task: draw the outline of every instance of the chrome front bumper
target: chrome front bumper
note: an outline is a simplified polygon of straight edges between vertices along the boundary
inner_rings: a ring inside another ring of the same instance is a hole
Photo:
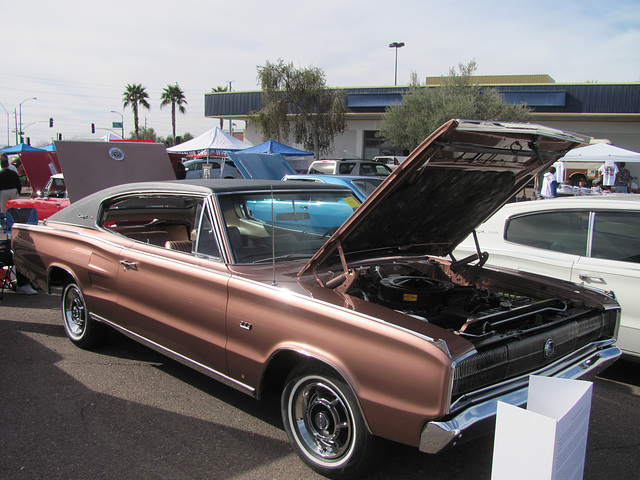
[[[420,440],[419,450],[428,453],[436,453],[453,446],[491,432],[494,428],[498,401],[521,407],[527,404],[529,375],[527,375],[463,396],[452,405],[450,414],[443,419],[427,423],[423,428]],[[568,379],[590,380],[620,357],[621,351],[610,342],[592,344],[536,372],[532,372],[531,375],[540,375]]]

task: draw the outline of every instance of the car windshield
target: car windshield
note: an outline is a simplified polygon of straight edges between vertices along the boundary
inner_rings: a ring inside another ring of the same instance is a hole
[[[51,178],[45,189],[43,196],[49,198],[67,198],[66,186],[63,178]]]
[[[297,258],[310,258],[354,211],[361,203],[352,195],[344,191],[338,192],[328,192],[311,191],[307,192],[275,192],[220,195],[219,201],[235,263],[256,263],[273,260],[283,260]]]

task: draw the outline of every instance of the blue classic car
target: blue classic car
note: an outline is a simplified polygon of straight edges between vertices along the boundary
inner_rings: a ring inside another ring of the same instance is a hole
[[[281,198],[276,195],[274,199],[267,195],[258,196],[246,200],[242,209],[246,211],[246,218],[269,225],[273,222],[275,226],[286,228],[296,233],[303,233],[322,237],[325,241],[340,225],[346,221],[360,204],[354,197],[343,193],[330,198],[326,196],[302,195],[297,198]]]
[[[362,202],[384,181],[384,177],[368,176],[325,175],[301,174],[299,175],[287,175],[281,180],[286,181],[303,181],[345,186],[351,189],[359,200]]]

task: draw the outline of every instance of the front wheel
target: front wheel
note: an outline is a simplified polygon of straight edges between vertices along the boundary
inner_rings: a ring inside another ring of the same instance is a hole
[[[288,377],[281,401],[282,417],[287,436],[299,455],[309,466],[322,475],[335,479],[351,477],[364,472],[369,466],[374,454],[375,437],[368,431],[354,395],[348,385],[327,368],[318,366],[296,368]]]
[[[89,349],[104,341],[108,334],[108,327],[91,319],[80,287],[74,282],[69,282],[64,288],[61,299],[61,306],[64,328],[69,339],[77,346],[84,349]]]

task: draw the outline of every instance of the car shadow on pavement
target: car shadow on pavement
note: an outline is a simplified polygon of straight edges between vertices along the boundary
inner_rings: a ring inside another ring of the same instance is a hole
[[[623,358],[618,360],[598,376],[600,377],[626,384],[635,385],[636,387],[640,387],[640,361]]]
[[[0,363],[0,377],[3,387],[0,392],[2,434],[0,438],[0,472],[7,478],[86,478],[100,479],[181,478],[231,478],[262,468],[293,453],[286,440],[262,435],[207,418],[207,412],[202,412],[200,418],[125,399],[88,388],[76,376],[92,375],[93,366],[89,366],[82,372],[82,366],[66,364],[64,357],[23,333],[34,329],[13,328],[9,321],[3,320],[1,324],[3,353]],[[65,370],[73,370],[75,375],[69,375]],[[301,472],[306,473],[306,468],[301,466]]]

